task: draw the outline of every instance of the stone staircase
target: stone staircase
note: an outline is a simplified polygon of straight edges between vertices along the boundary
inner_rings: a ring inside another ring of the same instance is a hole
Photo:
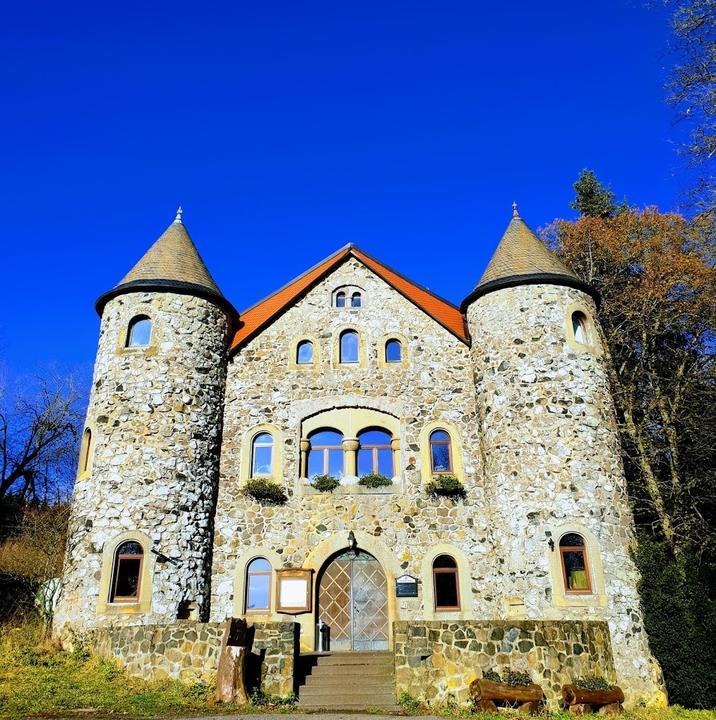
[[[307,655],[301,657],[304,667],[305,679],[298,692],[298,707],[309,709],[350,710],[379,709],[389,712],[399,712],[401,708],[396,701],[396,694],[393,652],[353,652]]]

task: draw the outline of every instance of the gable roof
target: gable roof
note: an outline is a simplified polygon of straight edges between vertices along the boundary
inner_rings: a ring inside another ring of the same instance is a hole
[[[333,270],[351,257],[358,260],[411,302],[463,342],[469,345],[470,340],[463,314],[458,307],[421,286],[409,280],[391,268],[361,250],[353,244],[349,244],[305,272],[263,300],[241,313],[238,328],[234,335],[231,345],[231,351],[236,351],[279,317]]]
[[[515,210],[514,214],[487,267],[475,288],[461,304],[462,312],[466,310],[468,305],[481,296],[498,289],[526,284],[549,284],[564,285],[577,288],[595,296],[596,292],[577,277],[534,233]]]

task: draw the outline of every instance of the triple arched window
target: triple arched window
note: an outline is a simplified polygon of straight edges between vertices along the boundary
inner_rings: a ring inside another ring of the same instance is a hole
[[[248,564],[246,573],[245,596],[245,613],[260,612],[267,612],[270,608],[272,570],[270,562],[266,559],[262,557],[257,557]]]
[[[567,533],[560,538],[559,549],[565,590],[566,594],[582,594],[591,593],[592,590],[585,543],[584,538],[579,533]]]
[[[135,603],[139,601],[141,586],[141,581],[144,558],[144,550],[139,542],[131,540],[120,543],[115,552],[109,601],[113,603]]]
[[[137,315],[129,323],[127,332],[126,343],[126,347],[145,347],[150,344],[152,327],[152,323],[149,317],[145,315]]]
[[[448,554],[444,554],[439,556],[434,560],[432,569],[433,575],[433,583],[435,607],[435,611],[452,611],[460,609],[459,578],[457,564],[454,558]]]
[[[271,476],[273,469],[274,441],[273,436],[269,433],[263,432],[256,435],[252,441],[251,464],[251,477]]]
[[[433,431],[430,435],[429,441],[430,447],[430,454],[431,470],[433,474],[450,474],[454,473],[452,444],[450,436],[448,432],[441,429]]]

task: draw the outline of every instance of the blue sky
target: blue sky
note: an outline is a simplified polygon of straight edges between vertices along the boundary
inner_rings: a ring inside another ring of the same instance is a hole
[[[92,304],[98,295],[115,285],[184,206],[186,224],[220,287],[237,308],[244,309],[350,240],[415,280],[458,304],[476,283],[508,221],[513,199],[533,228],[571,215],[572,183],[580,169],[588,166],[634,204],[674,208],[687,181],[674,150],[673,112],[665,106],[663,86],[670,62],[668,15],[638,2],[397,2],[358,2],[7,3],[0,29],[0,158],[0,239],[3,259],[0,289],[0,362],[12,377],[52,365],[86,375],[91,371],[99,325]]]

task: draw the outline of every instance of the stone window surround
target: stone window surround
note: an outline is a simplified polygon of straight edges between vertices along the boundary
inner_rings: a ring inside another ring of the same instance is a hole
[[[471,574],[469,561],[460,549],[453,545],[444,543],[430,546],[423,559],[421,571],[422,597],[423,604],[422,615],[425,620],[461,620],[473,618],[472,605],[473,600],[471,592]],[[458,589],[460,610],[437,610],[435,606],[435,599],[433,571],[433,563],[441,555],[448,555],[454,559],[457,565]]]
[[[156,355],[162,340],[163,328],[155,313],[150,311],[150,302],[139,306],[132,304],[121,309],[117,322],[118,330],[116,340],[116,355]],[[129,328],[131,321],[138,316],[145,316],[150,320],[151,324],[150,340],[148,345],[127,347]]]
[[[271,621],[285,621],[284,615],[276,613],[276,598],[275,594],[276,580],[275,576],[276,570],[283,568],[283,560],[274,550],[261,546],[250,546],[237,558],[234,584],[233,603],[233,609],[232,616],[237,617],[250,616],[252,622]],[[265,611],[256,611],[246,612],[247,573],[249,564],[259,557],[265,558],[270,563],[272,572],[271,579],[271,591],[269,595],[269,609]]]
[[[309,334],[303,334],[293,338],[290,343],[289,368],[292,370],[320,372],[321,359],[320,344],[320,340],[317,335]],[[313,359],[311,363],[298,364],[297,359],[297,355],[298,345],[303,341],[308,341],[312,343],[313,347]]]
[[[357,471],[357,452],[359,447],[358,434],[368,428],[382,428],[391,433],[394,464],[394,484],[400,481],[400,445],[401,423],[396,417],[377,410],[367,408],[345,407],[325,410],[305,419],[301,424],[300,457],[300,477],[304,483],[308,483],[308,453],[310,449],[309,435],[316,430],[324,428],[333,429],[343,434],[344,466],[344,477],[341,484],[348,486],[356,485],[358,480]]]
[[[365,307],[366,295],[364,288],[354,284],[345,284],[335,288],[331,293],[331,308],[338,311],[350,310],[357,311]],[[338,293],[341,292],[345,293],[346,299],[346,305],[343,307],[336,307],[336,298]],[[358,307],[353,307],[350,305],[352,296],[356,292],[361,294],[361,305]]]
[[[385,335],[381,338],[377,350],[378,367],[394,369],[401,367],[408,368],[408,342],[406,337],[400,333],[393,332]],[[401,362],[387,362],[385,357],[386,351],[386,345],[389,340],[396,340],[400,342],[401,346]]]
[[[104,543],[102,554],[102,566],[97,605],[97,614],[113,615],[124,614],[128,615],[149,613],[151,609],[152,589],[152,581],[154,573],[154,555],[151,551],[152,541],[147,535],[140,531],[135,530],[123,533]],[[126,541],[134,541],[140,544],[144,552],[142,567],[139,598],[136,602],[127,602],[115,603],[109,601],[114,571],[115,555],[119,546]]]
[[[360,368],[367,368],[366,341],[361,332],[353,325],[342,325],[336,330],[333,340],[333,368],[349,369]],[[347,331],[353,331],[358,337],[358,362],[340,362],[341,351],[340,346],[341,336]]]
[[[593,319],[593,311],[585,304],[581,302],[572,302],[567,307],[565,311],[565,326],[566,342],[569,349],[581,353],[590,353],[599,357],[602,353],[597,327]],[[572,317],[575,312],[579,312],[584,316],[589,343],[580,343],[575,337],[572,320]]]
[[[91,473],[95,443],[95,430],[91,423],[87,422],[82,433],[77,473],[77,480],[82,480],[88,478]]]
[[[451,423],[444,420],[435,420],[424,425],[421,431],[419,441],[422,478],[424,483],[430,481],[433,477],[431,457],[430,435],[437,430],[442,430],[448,433],[450,438],[451,448],[452,472],[448,473],[455,476],[459,481],[464,482],[463,450],[461,436],[456,427]]]
[[[241,446],[240,469],[240,483],[243,485],[252,479],[252,454],[254,437],[262,433],[272,434],[273,442],[272,466],[270,475],[263,475],[258,477],[271,480],[279,484],[283,484],[283,458],[284,434],[278,426],[270,423],[264,423],[253,427],[245,433]]]
[[[549,544],[545,543],[552,585],[552,601],[554,606],[562,608],[577,607],[607,607],[607,598],[603,566],[597,537],[586,527],[575,521],[554,526],[546,526],[545,530],[552,533],[551,538],[554,542],[554,550],[550,549]],[[559,549],[560,540],[568,533],[577,533],[584,539],[591,590],[591,592],[570,593],[566,591],[561,556]]]

